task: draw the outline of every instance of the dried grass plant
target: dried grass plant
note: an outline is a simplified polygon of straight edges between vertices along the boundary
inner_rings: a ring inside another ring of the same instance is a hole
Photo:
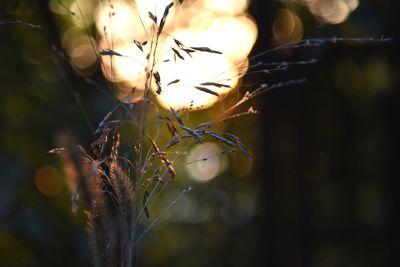
[[[49,152],[59,154],[63,157],[66,166],[70,171],[70,181],[72,196],[72,209],[76,210],[80,201],[87,217],[88,230],[92,243],[95,266],[101,267],[110,266],[126,267],[136,265],[135,255],[138,244],[142,238],[173,205],[183,196],[191,191],[191,186],[181,192],[181,196],[166,205],[166,209],[155,216],[151,213],[150,207],[163,189],[174,181],[176,173],[174,164],[181,151],[185,151],[194,144],[210,140],[218,142],[225,148],[222,153],[237,152],[251,158],[251,154],[238,136],[217,130],[215,126],[224,121],[258,113],[252,106],[244,112],[237,112],[238,108],[252,99],[268,91],[305,82],[306,78],[292,79],[274,84],[261,83],[255,90],[245,92],[233,105],[211,120],[195,125],[190,121],[189,117],[181,114],[191,111],[165,110],[157,108],[155,97],[165,91],[160,82],[162,78],[157,71],[157,52],[160,36],[165,35],[172,39],[175,45],[171,50],[171,58],[183,60],[195,53],[205,53],[222,54],[211,47],[196,47],[188,46],[168,34],[164,29],[170,11],[182,1],[167,4],[161,19],[149,12],[149,16],[153,22],[152,28],[147,29],[150,39],[143,42],[133,41],[139,50],[144,51],[143,47],[148,47],[147,64],[143,67],[146,75],[141,104],[129,101],[117,103],[115,107],[105,115],[94,132],[95,139],[87,149],[68,138],[63,139],[62,147],[53,149]],[[276,71],[284,71],[292,65],[305,65],[317,63],[315,59],[293,62],[253,62],[259,58],[280,50],[308,47],[313,48],[329,43],[348,42],[362,43],[367,42],[384,42],[388,40],[384,38],[377,39],[341,38],[332,38],[303,40],[279,46],[249,58],[251,63],[248,74],[270,74]],[[210,94],[219,98],[224,98],[219,93],[219,89],[229,86],[220,81],[210,80],[192,86],[205,94]],[[96,52],[101,65],[103,57],[120,57],[125,56],[111,47]],[[167,142],[161,142],[158,137],[158,132],[151,130],[159,127],[165,127],[171,136]],[[55,47],[54,52],[56,62],[67,58]],[[69,13],[80,21],[88,29],[83,14]],[[152,221],[143,231],[138,227],[144,218]],[[179,85],[180,77],[173,77],[169,85]],[[86,77],[88,82],[97,86],[95,82]],[[212,160],[211,157],[198,160]]]

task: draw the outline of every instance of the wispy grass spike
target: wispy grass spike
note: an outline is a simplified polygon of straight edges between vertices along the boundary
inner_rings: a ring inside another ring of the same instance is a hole
[[[122,57],[123,55],[113,50],[109,49],[102,49],[99,53],[100,55],[105,56],[120,56]]]
[[[171,112],[177,121],[181,126],[185,126],[182,119],[179,114],[174,108],[170,107]]]
[[[227,88],[231,88],[231,86],[215,82],[204,82],[206,83],[202,83],[199,85],[210,86],[215,86],[219,88],[223,87]]]
[[[157,87],[156,92],[157,94],[161,94],[162,91],[161,86],[161,77],[159,73],[160,72],[155,71],[153,74],[153,76],[155,80]]]
[[[177,57],[183,60],[184,60],[184,57],[178,52],[180,51],[178,51],[174,48],[172,47],[171,49]]]
[[[179,81],[180,83],[180,79],[175,79],[177,80],[174,80],[168,83],[167,86],[178,83]]]
[[[163,30],[163,29],[165,25],[166,19],[169,13],[170,7],[171,9],[174,4],[174,2],[171,2],[171,3],[167,5],[164,11],[163,17],[162,18],[160,22],[160,24],[158,28],[157,36],[159,36]]]
[[[223,54],[222,52],[208,48],[209,47],[189,47],[192,49],[198,51],[211,53],[218,54]]]
[[[203,92],[214,95],[215,96],[219,97],[219,94],[216,92],[212,90],[205,87],[199,86],[194,86],[194,88]]]
[[[134,41],[135,45],[138,47],[141,52],[143,52],[143,48],[141,43],[135,40]]]
[[[149,10],[148,14],[151,20],[156,24],[157,24],[157,16],[156,16],[151,12]]]

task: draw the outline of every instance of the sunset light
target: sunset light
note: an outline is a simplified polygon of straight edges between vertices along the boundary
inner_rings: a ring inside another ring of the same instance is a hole
[[[359,0],[305,0],[306,4],[315,18],[323,22],[332,24],[336,24],[344,22],[353,11],[357,8],[359,4]]]
[[[161,92],[155,93],[158,102],[165,108],[173,107],[177,109],[203,109],[209,107],[220,100],[234,89],[240,78],[246,72],[247,58],[257,38],[257,27],[254,21],[246,12],[248,1],[242,0],[215,2],[207,0],[177,4],[172,8],[165,20],[163,31],[158,38],[156,55],[149,52],[154,48],[155,36],[166,7],[170,0],[142,1],[135,2],[117,1],[110,4],[101,4],[97,7],[96,18],[96,24],[98,35],[98,45],[100,51],[114,51],[119,54],[102,56],[103,64],[102,69],[107,79],[119,85],[117,95],[121,101],[131,101],[132,88],[144,91],[145,85],[146,68],[150,67],[149,62],[155,61],[154,71],[158,72],[160,76]],[[190,47],[200,47],[199,51],[195,51]],[[218,83],[218,86],[206,85],[208,83]],[[213,52],[200,51],[203,47]],[[158,91],[153,82],[152,90]],[[135,99],[140,99],[140,95],[136,94]]]

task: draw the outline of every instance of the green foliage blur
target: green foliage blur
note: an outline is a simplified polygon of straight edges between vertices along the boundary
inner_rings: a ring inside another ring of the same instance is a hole
[[[283,267],[396,266],[394,231],[398,218],[395,212],[396,161],[398,140],[396,110],[399,99],[399,65],[396,59],[399,20],[396,11],[397,1],[364,0],[343,24],[331,25],[318,22],[303,6],[273,1],[252,0],[249,9],[259,25],[259,40],[254,51],[260,52],[273,46],[272,25],[280,9],[284,7],[294,10],[303,21],[305,37],[379,37],[383,35],[395,38],[390,44],[337,45],[280,53],[261,60],[268,61],[297,60],[317,58],[321,61],[316,65],[297,68],[276,75],[245,80],[245,84],[282,81],[306,76],[309,81],[304,85],[281,89],[262,96],[256,104],[263,113],[251,119],[240,119],[228,126],[249,146],[254,159],[248,162],[240,156],[231,156],[229,170],[207,183],[190,182],[182,170],[176,188],[173,184],[159,202],[168,203],[188,184],[193,184],[194,192],[177,205],[166,218],[162,218],[140,245],[138,266],[260,266]],[[62,164],[49,150],[57,146],[57,138],[64,132],[72,133],[80,143],[88,145],[92,139],[88,124],[96,125],[113,106],[113,102],[88,84],[64,62],[55,64],[52,46],[60,47],[60,29],[65,21],[50,11],[47,1],[8,0],[0,2],[0,171],[0,266],[92,266],[90,244],[87,236],[84,214],[72,214],[69,192]],[[98,68],[90,75],[103,83]],[[162,206],[154,210],[155,215],[162,210]],[[200,216],[192,211],[201,212],[207,215]],[[210,114],[223,107],[215,107]],[[198,116],[209,116],[204,112]]]

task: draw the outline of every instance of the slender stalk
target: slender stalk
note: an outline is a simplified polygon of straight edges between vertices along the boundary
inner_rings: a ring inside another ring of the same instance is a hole
[[[145,139],[145,131],[146,127],[149,108],[150,104],[149,95],[152,85],[153,76],[156,63],[156,54],[158,46],[159,37],[160,35],[156,33],[156,38],[155,42],[151,41],[151,46],[149,54],[153,54],[152,55],[148,62],[151,62],[150,67],[146,69],[146,81],[144,95],[144,108],[142,118],[142,122],[140,126],[140,130],[139,137],[140,139],[139,144],[139,153],[136,170],[136,179],[134,195],[133,208],[133,213],[132,226],[131,236],[129,244],[130,248],[130,255],[133,255],[135,246],[131,244],[134,242],[135,234],[135,228],[137,219],[138,207],[138,200],[141,183],[144,174],[142,170],[143,155]]]

